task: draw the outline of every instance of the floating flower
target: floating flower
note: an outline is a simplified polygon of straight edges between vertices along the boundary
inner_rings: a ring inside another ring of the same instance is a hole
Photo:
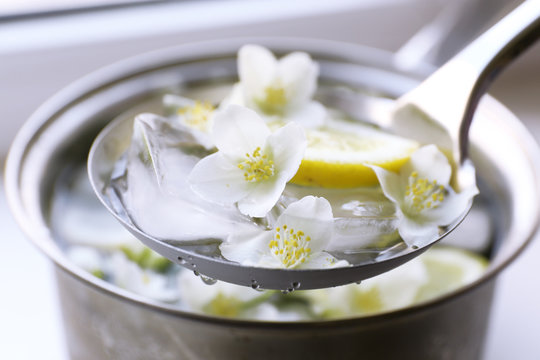
[[[201,145],[208,149],[214,148],[214,145],[209,134],[212,128],[215,110],[214,106],[209,102],[203,102],[175,95],[165,95],[163,100],[164,105],[174,111],[174,118],[179,124],[181,128],[187,129]]]
[[[331,240],[333,231],[333,217],[331,205],[326,199],[311,196],[307,196],[289,205],[278,218],[274,230],[266,231],[237,233],[230,236],[227,242],[221,244],[220,249],[223,256],[230,260],[235,261],[247,266],[255,266],[275,268],[296,269],[335,267],[348,265],[347,261],[339,261],[324,250]]]
[[[317,127],[323,124],[326,117],[326,110],[321,104],[312,100],[317,84],[318,66],[307,53],[299,52],[293,52],[278,60],[274,56],[268,49],[257,45],[245,45],[238,52],[238,69],[240,81],[233,89],[225,104],[235,104],[244,105],[256,111],[268,120],[274,120],[295,121],[306,127]]]
[[[236,105],[231,105],[216,115],[211,135],[219,151],[202,159],[195,165],[188,178],[194,192],[209,201],[222,204],[237,204],[241,213],[255,217],[264,217],[276,203],[284,190],[286,184],[295,174],[300,165],[307,143],[303,129],[292,122],[272,133],[261,118],[252,110]]]
[[[429,145],[421,148],[411,155],[410,161],[402,167],[399,174],[394,173],[375,166],[371,166],[375,172],[380,183],[385,196],[397,205],[397,214],[399,218],[398,229],[400,235],[407,244],[414,246],[422,246],[428,244],[438,237],[439,231],[438,227],[448,225],[455,220],[465,212],[471,199],[479,192],[475,185],[456,193],[449,184],[452,170],[447,158],[441,153],[435,145]]]

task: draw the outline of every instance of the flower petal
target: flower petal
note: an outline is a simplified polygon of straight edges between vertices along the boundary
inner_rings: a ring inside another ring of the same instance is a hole
[[[273,233],[270,231],[266,231],[259,229],[254,229],[250,231],[235,232],[228,237],[227,241],[220,244],[220,249],[222,256],[229,260],[237,262],[245,266],[258,266],[264,258],[268,257],[269,253],[268,245],[272,239]],[[275,265],[270,267],[277,267],[277,261],[275,261]]]
[[[309,258],[309,260],[304,263],[299,265],[298,269],[315,269],[326,268],[345,267],[351,265],[345,260],[339,260],[330,254],[325,252],[320,252],[312,254]]]
[[[407,177],[414,171],[418,172],[418,177],[427,179],[431,181],[436,180],[438,184],[446,186],[448,185],[451,175],[452,169],[447,159],[441,151],[436,146],[432,144],[423,147],[414,152],[411,156],[409,162],[405,164],[401,170],[402,174]]]
[[[229,105],[224,109],[219,111],[214,118],[214,124],[212,130],[212,138],[217,148],[226,155],[232,157],[244,157],[245,154],[253,152],[258,147],[262,147],[268,137],[271,133],[263,120],[254,111],[239,105]]]
[[[313,254],[322,251],[331,240],[333,231],[333,215],[330,203],[324,198],[311,196],[307,196],[291,204],[285,210],[279,217],[276,222],[276,226],[281,228],[285,225],[290,228],[302,231],[311,238],[310,247]]]
[[[404,242],[411,246],[415,246],[422,247],[434,241],[439,235],[439,229],[437,224],[432,222],[423,222],[416,218],[412,218],[404,216],[401,220],[397,230]]]
[[[455,193],[451,188],[446,196],[444,201],[436,208],[429,212],[426,211],[425,218],[434,222],[441,226],[449,225],[464,213],[468,208],[471,201],[479,192],[476,186],[466,189],[459,193]]]
[[[361,283],[359,287],[355,287],[356,291],[367,288],[374,288],[378,289],[379,296],[385,310],[396,309],[411,305],[414,302],[420,287],[427,283],[429,279],[428,273],[426,267],[420,258],[416,258],[392,270],[372,278],[366,280]]]
[[[305,128],[318,128],[324,125],[328,115],[325,107],[318,102],[312,101],[304,105],[296,108],[292,110],[287,113],[284,119],[288,122],[293,122],[297,123]]]
[[[237,83],[235,84],[234,84],[232,89],[230,93],[225,97],[219,105],[219,110],[223,110],[229,105],[233,105],[233,104],[237,105],[246,106],[244,98],[243,91],[244,91],[241,83]]]
[[[177,109],[178,108],[187,107],[195,105],[196,101],[188,98],[177,95],[170,94],[166,94],[163,98],[163,103],[165,107]]]
[[[253,217],[264,217],[275,205],[279,199],[286,185],[286,181],[265,181],[257,184],[252,184],[252,189],[246,196],[238,201],[238,209],[244,214]]]
[[[245,45],[238,51],[238,70],[240,81],[242,85],[245,96],[249,103],[253,98],[259,98],[264,96],[264,89],[272,83],[276,75],[277,61],[273,54],[267,49],[261,46],[255,45]]]
[[[301,107],[310,101],[316,89],[317,83],[317,79],[319,71],[318,66],[307,53],[299,52],[294,52],[280,59],[277,66],[277,74],[283,85],[286,90],[290,108]]]
[[[179,296],[178,291],[168,285],[167,277],[149,270],[142,269],[136,264],[127,259],[122,252],[114,253],[111,260],[111,271],[113,283],[118,286],[134,293],[145,296],[151,299],[168,302],[174,302],[178,300]]]
[[[305,133],[302,127],[294,123],[290,123],[279,129],[268,137],[267,144],[273,156],[274,163],[279,176],[283,178],[285,182],[289,181],[296,173],[302,160],[307,145],[307,141]]]
[[[197,163],[192,170],[187,180],[191,185],[192,190],[204,199],[211,202],[223,204],[230,204],[236,202],[245,196],[249,191],[249,183],[244,180],[242,171],[224,155],[218,152],[204,158]]]
[[[177,114],[175,121],[165,120],[172,127],[181,131],[189,134],[194,138],[195,142],[199,144],[208,150],[213,150],[215,146],[209,134],[208,129],[210,129],[213,122],[213,112],[209,117],[204,127],[203,126],[204,132],[199,128],[190,125],[185,122],[185,117]],[[195,106],[197,102],[194,100],[177,95],[165,94],[162,101],[168,112],[175,113],[180,109]]]
[[[202,281],[190,271],[182,269],[178,277],[178,285],[180,289],[181,300],[187,304],[191,310],[199,311],[203,312],[205,307],[213,300],[220,296],[224,296],[228,299],[234,299],[242,302],[246,302],[261,296],[261,292],[256,291],[248,287],[231,284],[226,282],[218,281],[213,285],[209,286]]]
[[[405,189],[406,183],[403,183],[402,177],[395,173],[374,165],[367,165],[374,171],[380,184],[382,190],[385,196],[393,202],[399,205],[402,203],[405,195]]]

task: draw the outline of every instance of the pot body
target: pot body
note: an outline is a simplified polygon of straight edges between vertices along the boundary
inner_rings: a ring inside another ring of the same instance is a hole
[[[485,192],[491,201],[495,226],[491,264],[483,278],[459,290],[435,300],[406,309],[368,317],[331,321],[275,323],[271,322],[227,320],[186,313],[166,305],[153,302],[122,290],[94,277],[73,265],[64,255],[51,225],[51,194],[64,169],[85,163],[90,145],[97,134],[110,120],[143,102],[169,91],[178,92],[187,84],[203,81],[210,84],[217,79],[230,79],[236,76],[235,53],[242,44],[255,42],[267,46],[279,54],[301,49],[308,52],[320,63],[322,81],[338,83],[395,98],[417,84],[422,75],[399,72],[393,68],[388,54],[356,46],[331,42],[287,39],[237,39],[225,41],[182,46],[138,57],[104,69],[67,88],[36,111],[17,136],[9,155],[6,168],[6,194],[15,216],[28,235],[54,262],[68,346],[72,359],[295,359],[308,357],[312,359],[477,359],[481,357],[497,275],[519,254],[534,234],[538,225],[539,205],[529,200],[539,197],[540,157],[536,144],[513,115],[489,96],[481,103],[471,131],[471,153]]]
[[[190,359],[213,360],[234,359],[239,360],[304,359],[396,359],[413,360],[480,359],[487,328],[495,281],[489,281],[449,301],[440,302],[436,305],[388,316],[321,323],[273,324],[215,322],[210,323],[175,315],[166,311],[155,311],[110,295],[85,284],[61,269],[57,269],[56,274],[69,351],[73,359],[89,360],[98,359],[122,359],[137,360],[158,359],[167,360]]]

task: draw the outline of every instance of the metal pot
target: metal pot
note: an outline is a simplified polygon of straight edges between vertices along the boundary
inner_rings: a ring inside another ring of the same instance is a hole
[[[532,138],[513,115],[494,99],[487,97],[482,101],[471,132],[472,155],[482,184],[482,191],[490,198],[496,225],[491,266],[481,279],[450,294],[416,306],[383,314],[345,320],[282,323],[223,319],[187,313],[127,292],[90,275],[70,262],[63,253],[55,238],[51,225],[50,205],[52,189],[62,170],[85,162],[90,144],[101,128],[124,111],[169,89],[194,82],[236,77],[236,52],[242,44],[249,42],[263,44],[279,54],[297,50],[307,51],[320,63],[322,81],[337,82],[395,97],[416,85],[423,75],[401,72],[392,68],[390,54],[348,44],[300,39],[235,39],[181,46],[140,56],[106,68],[84,78],[62,91],[37,110],[17,135],[7,160],[5,185],[9,203],[20,225],[33,241],[54,261],[69,352],[74,359],[288,359],[308,357],[312,359],[478,359],[481,355],[497,276],[522,250],[535,233],[540,217],[539,204],[529,200],[539,198],[540,154]]]

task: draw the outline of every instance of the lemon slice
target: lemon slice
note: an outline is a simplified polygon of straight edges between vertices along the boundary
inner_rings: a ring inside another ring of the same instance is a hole
[[[378,183],[374,171],[365,164],[376,165],[391,171],[398,171],[410,156],[419,146],[417,142],[404,138],[389,134],[369,126],[357,124],[341,120],[333,120],[323,128],[306,130],[306,134],[308,141],[308,146],[298,171],[291,181],[295,184],[307,186],[316,186],[328,188],[348,188],[364,186],[371,186]]]
[[[423,255],[420,258],[427,270],[428,276],[428,281],[418,291],[415,302],[419,302],[426,301],[455,290],[476,280],[485,272],[488,262],[485,258],[468,251],[460,249],[447,247],[437,247],[429,250]]]

